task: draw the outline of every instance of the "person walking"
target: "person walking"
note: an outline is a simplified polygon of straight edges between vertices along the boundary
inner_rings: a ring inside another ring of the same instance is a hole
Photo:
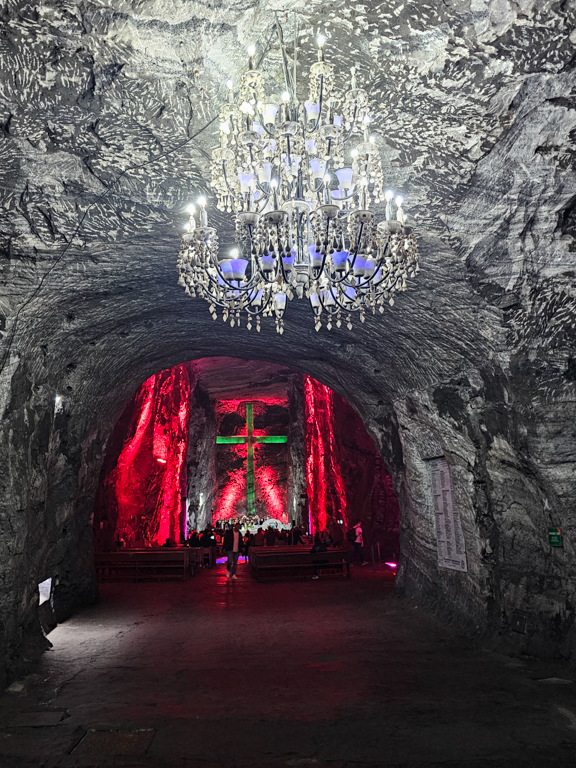
[[[237,580],[236,572],[239,557],[243,550],[243,538],[240,529],[240,524],[236,523],[233,528],[227,529],[224,535],[223,544],[223,549],[226,553],[227,557],[227,579],[233,580]]]
[[[360,563],[363,565],[367,564],[363,557],[363,548],[364,544],[362,527],[359,521],[348,533],[348,537],[351,543],[349,560],[350,564],[353,564],[355,553],[358,552],[359,554]]]

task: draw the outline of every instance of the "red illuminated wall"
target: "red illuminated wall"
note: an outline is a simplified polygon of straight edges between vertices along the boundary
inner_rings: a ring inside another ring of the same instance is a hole
[[[333,403],[334,392],[310,377],[304,377],[306,427],[305,432],[307,490],[310,508],[311,527],[313,531],[325,529],[328,524],[342,518],[346,527],[348,520],[348,505],[340,465],[340,459],[335,441]]]
[[[310,377],[304,377],[305,413],[306,472],[311,524],[313,530],[333,527],[336,520],[343,519],[345,528],[361,521],[366,544],[370,547],[379,543],[382,556],[390,559],[398,556],[399,503],[393,489],[391,479],[381,458],[361,419],[347,402],[340,396]]]
[[[188,440],[188,424],[190,404],[190,378],[188,366],[184,364],[154,375],[143,384],[129,403],[114,430],[102,471],[100,486],[95,507],[95,543],[98,550],[111,550],[119,539],[126,546],[157,546],[169,539],[177,543],[180,537],[182,514],[182,496],[185,485],[185,462]]]

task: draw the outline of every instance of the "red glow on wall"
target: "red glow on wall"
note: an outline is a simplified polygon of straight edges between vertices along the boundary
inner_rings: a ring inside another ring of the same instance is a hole
[[[313,531],[326,529],[329,520],[343,519],[345,527],[348,521],[346,493],[340,467],[334,433],[333,391],[310,377],[304,376],[306,430],[305,428],[307,492],[310,506],[311,527]]]
[[[145,546],[162,545],[167,538],[177,543],[180,537],[182,502],[182,486],[187,448],[190,393],[190,380],[187,365],[180,365],[152,376],[141,386],[128,407],[132,411],[125,417],[127,426],[115,465],[107,472],[103,485],[106,525],[116,528],[108,533],[108,547],[112,536],[116,541],[121,540],[125,546]]]
[[[238,514],[236,510],[238,502],[246,495],[246,475],[244,470],[238,469],[230,474],[228,482],[219,497],[215,511],[214,520],[230,520]],[[229,446],[237,450],[244,447],[244,455],[246,455],[246,448],[243,446]]]
[[[285,494],[280,488],[277,473],[272,466],[261,466],[256,468],[255,475],[256,486],[266,506],[268,512],[268,516],[280,520],[285,523],[289,522],[286,509]]]

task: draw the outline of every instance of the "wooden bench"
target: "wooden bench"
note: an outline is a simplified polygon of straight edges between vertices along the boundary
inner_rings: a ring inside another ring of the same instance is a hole
[[[251,547],[249,554],[251,573],[257,581],[273,581],[311,578],[316,575],[321,577],[344,576],[350,579],[349,553],[344,550],[330,550],[320,553],[311,553],[308,548],[294,547]]]
[[[174,579],[185,580],[194,574],[194,565],[188,548],[147,548],[143,549],[126,549],[108,553],[101,553],[95,554],[95,564],[98,581],[156,581]]]

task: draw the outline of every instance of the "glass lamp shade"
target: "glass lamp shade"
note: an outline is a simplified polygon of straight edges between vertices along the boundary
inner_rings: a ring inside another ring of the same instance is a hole
[[[331,195],[333,200],[342,200],[346,198],[346,194],[344,191],[338,190],[330,190]]]
[[[291,256],[287,256],[283,257],[283,262],[284,270],[288,273],[292,271],[294,263],[294,257],[292,254]]]
[[[249,262],[245,259],[231,259],[230,263],[232,274],[232,279],[237,280],[243,280],[245,275],[246,270]]]
[[[313,121],[317,119],[319,112],[319,103],[315,103],[308,101],[304,104],[308,121]]]
[[[309,154],[316,154],[317,151],[314,138],[310,138],[306,140],[306,148]]]
[[[326,164],[325,160],[317,158],[313,158],[310,162],[310,168],[314,179],[322,179],[324,175],[325,171]]]
[[[261,124],[257,122],[253,122],[252,130],[259,134],[259,135],[263,135],[264,134],[264,130]]]
[[[228,280],[232,279],[232,271],[231,260],[224,260],[219,263],[220,269],[226,279]]]
[[[323,292],[322,298],[323,302],[326,307],[335,305],[335,299],[331,291],[327,290]]]
[[[309,299],[313,309],[320,309],[320,300],[317,294],[315,293],[311,293]]]
[[[270,183],[272,174],[272,163],[268,162],[263,162],[258,169],[258,174],[260,183]]]
[[[335,171],[335,175],[337,176],[340,189],[346,191],[351,189],[353,185],[352,186],[353,168],[342,168]]]
[[[262,114],[262,120],[265,125],[274,124],[279,108],[276,104],[266,104],[263,109]]]
[[[282,293],[276,293],[274,299],[275,309],[281,311],[286,308],[287,299],[286,294]]]
[[[365,272],[365,267],[366,263],[364,259],[357,255],[354,264],[354,268],[353,272],[355,277],[360,277],[364,276]]]
[[[274,268],[274,257],[269,255],[265,256],[262,256],[260,259],[261,268],[263,272],[271,272]]]
[[[313,267],[320,267],[322,263],[323,257],[321,253],[316,251],[316,245],[312,243],[308,248],[310,258],[310,262]]]
[[[333,125],[340,127],[342,127],[342,117],[337,115],[335,115],[333,119]]]
[[[356,297],[356,289],[350,286],[346,286],[343,291],[343,299],[345,303],[350,303],[354,301]]]
[[[254,179],[254,173],[239,173],[238,177],[240,185],[240,189],[242,193],[246,193],[250,191],[250,186]]]
[[[376,266],[376,261],[372,258],[368,258],[365,262],[365,269],[364,276],[367,278],[371,277],[374,273]]]
[[[346,268],[346,262],[349,255],[347,251],[335,251],[332,255],[332,260],[337,271],[344,271]]]
[[[250,295],[251,303],[255,306],[261,306],[262,302],[263,295],[263,291],[264,290],[260,289],[256,291],[255,291],[251,294]]]

